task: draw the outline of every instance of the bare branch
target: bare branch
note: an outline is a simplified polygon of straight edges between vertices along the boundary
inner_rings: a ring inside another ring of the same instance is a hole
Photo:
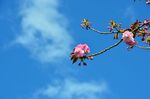
[[[115,47],[119,45],[123,40],[123,39],[119,40],[118,42],[111,46],[107,48],[106,48],[103,50],[97,53],[93,54],[92,54],[86,57],[91,57],[99,55]]]
[[[97,33],[102,34],[109,34],[118,33],[116,32],[102,32],[91,27],[89,29]]]
[[[142,46],[135,45],[137,46],[134,46],[145,50],[150,50],[150,47]]]

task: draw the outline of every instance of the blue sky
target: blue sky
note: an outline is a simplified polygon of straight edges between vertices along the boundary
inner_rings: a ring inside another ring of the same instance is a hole
[[[150,73],[149,57],[150,51],[141,50],[136,48],[128,52],[126,44],[122,43],[117,47],[95,58],[91,61],[87,61],[88,65],[87,67],[80,67],[76,64],[73,65],[69,59],[69,55],[75,45],[79,43],[87,43],[91,48],[91,52],[96,52],[116,42],[111,35],[100,35],[93,32],[84,30],[80,26],[82,18],[86,18],[91,21],[93,26],[103,31],[107,31],[108,22],[113,19],[122,24],[126,28],[137,19],[142,20],[149,18],[150,14],[147,12],[150,10],[150,6],[145,5],[144,0],[133,2],[133,0],[61,0],[0,0],[0,33],[1,31],[0,40],[0,99],[150,99],[150,81],[149,77]]]

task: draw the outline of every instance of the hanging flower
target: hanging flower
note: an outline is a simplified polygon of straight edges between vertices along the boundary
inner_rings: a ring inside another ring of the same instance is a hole
[[[126,44],[128,44],[129,46],[133,46],[137,43],[136,42],[133,37],[133,33],[129,31],[125,31],[122,36],[122,37]]]
[[[87,44],[78,44],[73,50],[73,52],[71,54],[71,59],[73,62],[74,63],[79,59],[83,62],[84,66],[86,63],[82,61],[84,60],[86,54],[90,53],[90,49]]]

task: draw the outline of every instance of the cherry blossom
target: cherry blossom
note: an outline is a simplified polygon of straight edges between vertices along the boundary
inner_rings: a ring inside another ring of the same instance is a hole
[[[125,31],[122,36],[122,37],[126,44],[128,44],[129,46],[133,46],[137,43],[136,42],[133,37],[133,33],[129,31]]]
[[[88,45],[86,44],[78,44],[73,50],[73,52],[71,54],[71,61],[72,59],[74,64],[79,58],[83,63],[84,58],[86,58],[85,55],[89,53],[90,53],[90,49]],[[84,62],[83,64],[85,65],[87,63]],[[88,57],[91,58],[92,60],[92,57]]]

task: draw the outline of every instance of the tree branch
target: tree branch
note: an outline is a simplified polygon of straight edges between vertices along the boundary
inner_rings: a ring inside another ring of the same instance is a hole
[[[136,45],[136,47],[146,50],[150,50],[150,47],[142,46],[140,46]]]
[[[97,53],[93,54],[92,54],[86,57],[91,57],[99,55],[115,47],[119,45],[123,40],[122,38],[121,40],[116,43],[113,45]]]
[[[112,34],[115,33],[115,32],[102,32],[91,27],[89,29],[97,33],[99,33],[99,34]],[[116,32],[117,33],[117,32]]]

